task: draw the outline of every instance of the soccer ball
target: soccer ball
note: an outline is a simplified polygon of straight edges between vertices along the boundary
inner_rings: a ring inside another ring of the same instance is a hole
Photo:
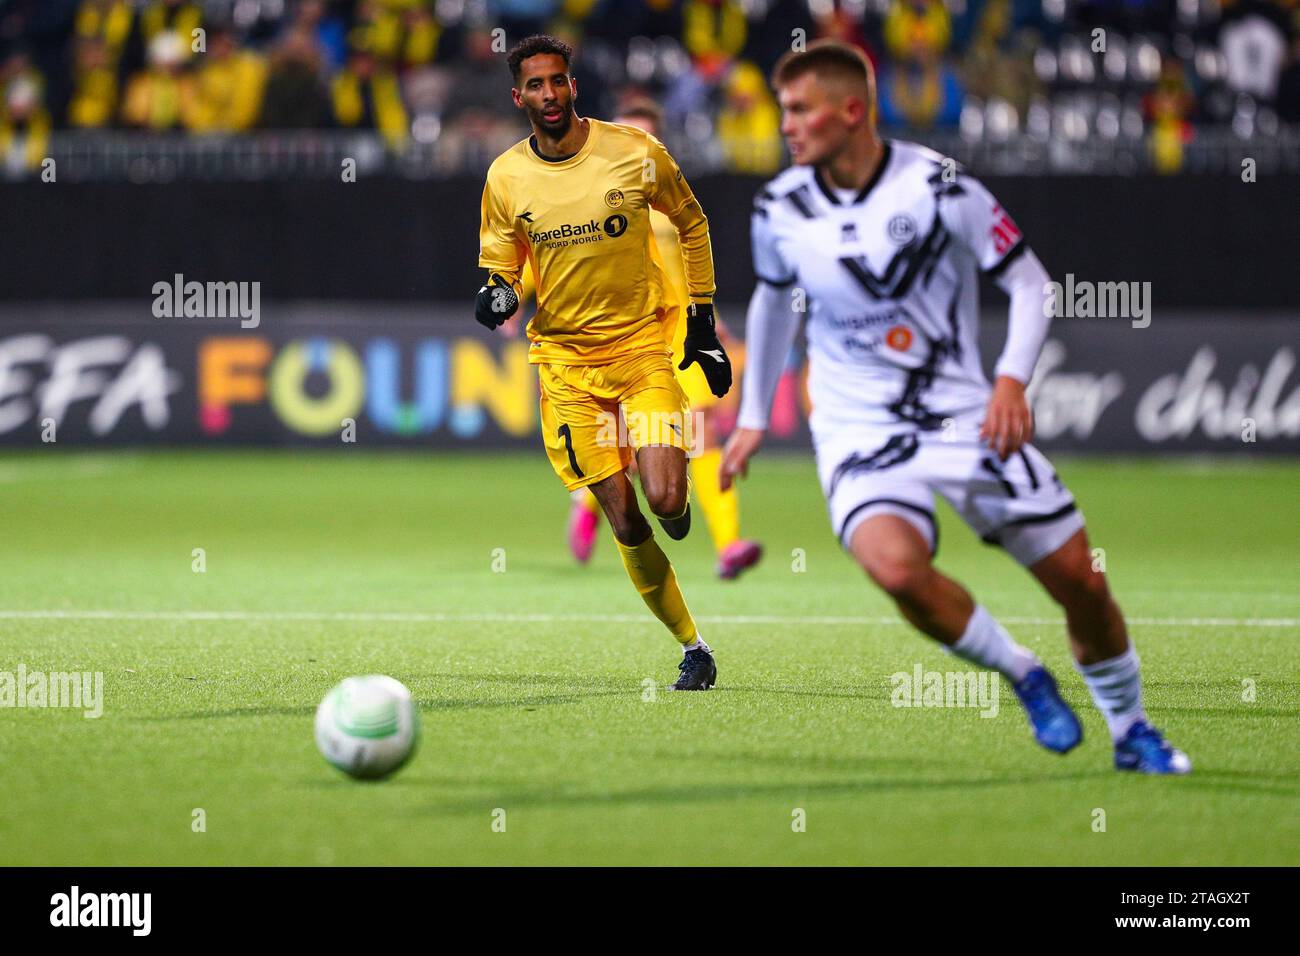
[[[328,762],[354,778],[375,779],[387,776],[402,767],[416,751],[419,735],[419,717],[410,692],[401,682],[382,674],[346,678],[329,692],[318,708],[315,721],[315,737],[318,748]]]

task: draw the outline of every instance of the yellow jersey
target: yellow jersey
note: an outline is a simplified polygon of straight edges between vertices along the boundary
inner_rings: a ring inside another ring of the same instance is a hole
[[[508,279],[517,289],[526,262],[537,283],[537,312],[527,326],[530,361],[573,365],[604,364],[639,352],[668,351],[674,329],[665,325],[676,319],[679,296],[671,288],[651,222],[651,209],[662,212],[675,228],[681,245],[673,253],[682,262],[690,301],[710,302],[714,293],[714,274],[707,219],[675,162],[659,140],[639,128],[589,119],[589,135],[580,150],[569,157],[551,162],[538,154],[530,137],[501,154],[490,166],[482,198],[479,265]]]

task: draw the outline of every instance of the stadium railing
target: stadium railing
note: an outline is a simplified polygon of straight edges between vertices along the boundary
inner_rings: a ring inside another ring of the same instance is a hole
[[[458,173],[481,173],[500,149],[498,145],[471,141],[412,143],[400,151],[391,150],[377,133],[345,131],[271,131],[240,135],[195,137],[190,135],[105,131],[64,131],[53,133],[46,149],[61,181],[256,181],[282,178],[323,180],[340,177],[346,160],[354,161],[357,176],[427,179]],[[998,138],[973,139],[957,131],[885,130],[886,135],[921,142],[971,168],[993,175],[1132,175],[1155,172],[1149,137],[1089,135],[1081,138],[1014,133]],[[1241,170],[1244,159],[1254,160],[1257,174],[1300,173],[1300,127],[1283,127],[1273,135],[1243,138],[1228,127],[1197,128],[1182,148],[1181,173],[1222,173]],[[668,136],[668,144],[686,171],[695,174],[727,171],[718,141]],[[7,174],[10,179],[36,178],[42,170],[38,167]]]

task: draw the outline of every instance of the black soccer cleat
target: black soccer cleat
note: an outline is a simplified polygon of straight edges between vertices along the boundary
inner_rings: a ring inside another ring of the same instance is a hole
[[[700,648],[686,652],[679,666],[681,673],[678,679],[669,689],[674,690],[708,690],[715,686],[717,681],[717,670],[715,661],[710,651]]]
[[[683,515],[673,519],[658,517],[658,521],[672,540],[681,540],[686,537],[690,530],[691,524],[691,511],[689,501]]]

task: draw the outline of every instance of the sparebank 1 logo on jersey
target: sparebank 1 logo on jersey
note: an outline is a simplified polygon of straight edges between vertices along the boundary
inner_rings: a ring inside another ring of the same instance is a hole
[[[608,216],[602,222],[594,217],[583,223],[565,223],[557,227],[543,230],[527,230],[527,236],[534,245],[544,245],[548,248],[561,248],[567,246],[603,241],[606,237],[617,238],[624,234],[628,225],[628,218],[619,212]]]

